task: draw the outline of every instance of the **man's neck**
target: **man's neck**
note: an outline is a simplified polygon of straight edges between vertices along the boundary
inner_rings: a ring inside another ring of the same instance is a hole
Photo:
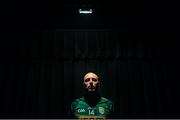
[[[98,101],[99,102],[101,97],[100,96],[99,92],[97,91],[87,91],[84,96],[84,97],[89,105],[89,106],[93,107],[97,105]]]

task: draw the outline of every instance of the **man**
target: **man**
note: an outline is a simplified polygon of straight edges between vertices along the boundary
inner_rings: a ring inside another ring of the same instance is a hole
[[[73,101],[71,105],[71,111],[74,117],[80,119],[100,119],[110,118],[111,113],[112,115],[113,109],[113,103],[109,100],[103,97],[101,97],[98,91],[99,85],[100,87],[100,82],[99,78],[95,73],[89,72],[84,77],[83,84],[86,91],[84,96]]]

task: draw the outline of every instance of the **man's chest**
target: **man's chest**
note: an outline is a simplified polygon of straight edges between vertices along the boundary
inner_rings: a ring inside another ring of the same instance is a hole
[[[75,114],[78,116],[107,116],[109,114],[110,110],[108,104],[104,103],[100,104],[98,104],[94,107],[90,107],[87,103],[83,102],[83,103],[78,104],[75,109]]]

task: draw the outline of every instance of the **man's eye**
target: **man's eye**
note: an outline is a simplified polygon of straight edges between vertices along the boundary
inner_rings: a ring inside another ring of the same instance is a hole
[[[87,82],[91,80],[88,78],[84,80],[86,81],[84,82]]]
[[[98,79],[92,78],[92,79],[95,83],[97,80]]]

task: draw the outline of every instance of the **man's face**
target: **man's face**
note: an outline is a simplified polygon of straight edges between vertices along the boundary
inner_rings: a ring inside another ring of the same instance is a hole
[[[84,80],[83,84],[84,84],[86,89],[89,91],[95,91],[99,83],[98,76],[96,74],[92,73],[88,73],[84,76]]]

